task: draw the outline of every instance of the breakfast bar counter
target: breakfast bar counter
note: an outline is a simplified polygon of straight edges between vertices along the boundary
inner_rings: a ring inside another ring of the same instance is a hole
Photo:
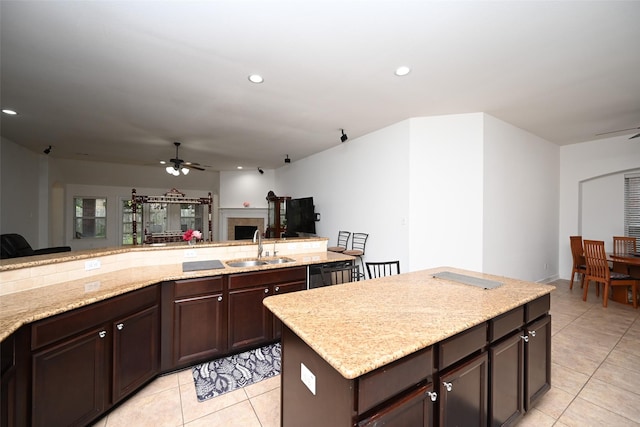
[[[471,411],[473,417],[499,419],[500,415],[486,397],[497,395],[497,390],[488,394],[489,387],[499,387],[486,379],[489,355],[494,345],[535,332],[536,322],[544,322],[537,338],[545,341],[540,354],[528,356],[532,372],[522,371],[530,387],[536,382],[532,374],[542,370],[542,383],[538,390],[530,390],[531,394],[547,392],[550,379],[550,335],[549,296],[553,286],[444,267],[266,298],[264,303],[286,326],[283,336],[282,425],[375,425],[381,418],[398,416],[398,407],[418,389],[433,401],[438,393],[438,379],[458,369],[458,365],[479,364],[487,391],[478,402],[480,414]],[[444,271],[499,282],[500,287],[485,289],[433,276]],[[409,425],[417,419],[429,418],[426,404],[420,404],[407,424],[397,421],[392,425]],[[447,405],[444,398],[436,401],[440,408],[440,418],[469,412],[444,410]],[[521,408],[513,418],[518,419],[537,396],[531,396],[527,403],[522,399],[518,404]],[[368,397],[368,384],[379,384],[373,392],[377,397]],[[499,356],[494,355],[494,373],[499,374]],[[526,351],[525,343],[533,339],[516,344]],[[391,374],[396,366],[399,379]],[[336,414],[334,418],[326,419],[329,413]],[[388,415],[389,408],[395,410],[394,415]],[[513,389],[513,396],[523,394]],[[382,392],[386,388],[391,388],[393,392]]]

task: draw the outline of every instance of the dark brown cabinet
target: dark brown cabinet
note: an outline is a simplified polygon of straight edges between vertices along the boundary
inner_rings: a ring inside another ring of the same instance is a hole
[[[162,314],[163,330],[162,371],[171,370],[214,358],[226,352],[227,323],[226,319],[227,303],[224,291],[224,276],[218,276],[163,283]]]
[[[287,201],[291,199],[291,197],[278,197],[270,191],[266,198],[268,205],[268,217],[267,226],[264,234],[266,238],[281,238],[284,233],[286,233],[286,207]]]
[[[242,273],[229,276],[228,333],[228,352],[235,352],[260,345],[279,338],[281,331],[281,327],[278,321],[263,304],[264,298],[273,295],[306,289],[306,267],[295,267],[261,272]]]
[[[100,326],[73,338],[64,340],[59,344],[33,354],[32,424],[36,426],[65,425],[83,425],[99,416],[107,407],[106,394],[108,387],[108,352],[109,348],[106,328]]]
[[[152,286],[34,323],[31,328],[32,366],[32,404],[31,408],[32,426],[66,425],[84,425],[93,420],[119,400],[133,391],[157,374],[159,361],[158,352],[159,333],[158,324],[158,286]]]
[[[527,338],[525,346],[525,408],[527,411],[532,408],[536,401],[550,389],[551,383],[551,315],[546,315],[539,320],[531,324],[526,327],[526,334]]]
[[[492,362],[491,371],[491,392],[490,425],[494,427],[513,424],[524,415],[524,400],[523,396],[524,386],[524,341],[521,336],[522,332],[517,332],[490,348],[490,358]]]
[[[387,425],[397,427],[431,427],[433,424],[433,410],[434,404],[432,396],[434,396],[432,384],[428,384],[419,387],[386,406],[382,409],[371,416],[359,422],[357,427],[375,427]]]
[[[488,356],[486,352],[440,375],[439,389],[440,403],[440,426],[487,426],[488,382]]]

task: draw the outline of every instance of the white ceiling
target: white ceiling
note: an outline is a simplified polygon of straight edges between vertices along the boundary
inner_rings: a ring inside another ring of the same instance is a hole
[[[280,168],[287,153],[294,161],[339,144],[341,127],[352,139],[410,117],[476,112],[485,112],[560,145],[597,139],[596,134],[640,126],[640,1],[492,1],[293,1],[245,1],[172,2],[0,1],[1,6],[1,104],[20,113],[13,118],[2,114],[2,137],[40,153],[50,144],[54,157],[149,165],[175,156],[173,141],[182,141],[181,158],[212,166],[211,170],[234,170],[236,166]],[[413,68],[409,76],[397,77],[392,71],[401,64]],[[250,73],[260,73],[266,81],[258,86],[247,80]],[[633,130],[609,135],[636,134]]]

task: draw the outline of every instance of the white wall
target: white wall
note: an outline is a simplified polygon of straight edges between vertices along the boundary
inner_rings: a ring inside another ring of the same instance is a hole
[[[266,209],[268,205],[266,199],[267,193],[272,190],[279,196],[288,196],[279,190],[275,184],[275,175],[273,170],[264,169],[264,174],[260,174],[256,168],[251,170],[245,170],[229,172],[220,172],[220,206],[222,209],[231,208],[244,208],[243,202],[249,202],[249,208],[255,208]]]
[[[482,271],[533,281],[548,281],[557,277],[558,202],[559,198],[558,184],[559,180],[559,147],[545,140],[491,116],[484,114],[484,183],[483,262]]]
[[[46,229],[41,230],[41,222],[38,217],[41,211],[40,191],[41,185],[39,173],[42,167],[41,163],[43,155],[32,152],[2,137],[0,141],[0,233],[17,233],[22,235],[31,245],[35,249],[48,246],[46,239]],[[47,208],[45,199],[43,208]]]
[[[329,245],[335,245],[339,230],[369,233],[364,260],[400,260],[402,271],[409,271],[408,245],[409,227],[409,143],[410,121],[403,121],[360,137],[351,139],[333,148],[304,159],[297,160],[276,170],[276,180],[283,193],[295,198],[313,196],[316,212],[321,214],[321,220],[315,224],[317,235],[330,238]]]
[[[629,135],[625,135],[560,147],[560,170],[559,233],[558,248],[560,277],[566,279],[570,277],[572,262],[570,251],[569,235],[582,235],[586,240],[593,237],[597,240],[603,240],[610,246],[613,234],[617,228],[613,224],[617,221],[621,227],[623,219],[620,199],[614,195],[622,191],[621,177],[625,172],[640,171],[640,143],[637,139],[629,140]],[[609,206],[602,205],[596,210],[596,197],[606,197],[608,203],[615,203]],[[584,190],[587,200],[581,200],[581,191]],[[586,218],[586,224],[582,218]]]
[[[410,229],[410,266],[412,270],[441,266],[452,266],[474,270],[482,270],[483,165],[483,144],[482,137],[483,117],[482,113],[476,113],[411,119],[410,156]]]

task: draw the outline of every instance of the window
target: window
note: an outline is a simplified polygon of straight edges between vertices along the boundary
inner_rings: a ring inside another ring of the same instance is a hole
[[[133,244],[133,204],[132,200],[122,200],[122,245],[129,245]],[[138,204],[136,212],[137,222],[138,227],[137,232],[137,243],[141,245],[143,237],[143,230],[141,230],[143,213],[143,204]]]
[[[74,200],[74,239],[91,238],[106,238],[106,198],[86,198],[76,197]]]
[[[640,238],[640,174],[629,174],[625,176],[625,197],[624,216],[625,236]]]

